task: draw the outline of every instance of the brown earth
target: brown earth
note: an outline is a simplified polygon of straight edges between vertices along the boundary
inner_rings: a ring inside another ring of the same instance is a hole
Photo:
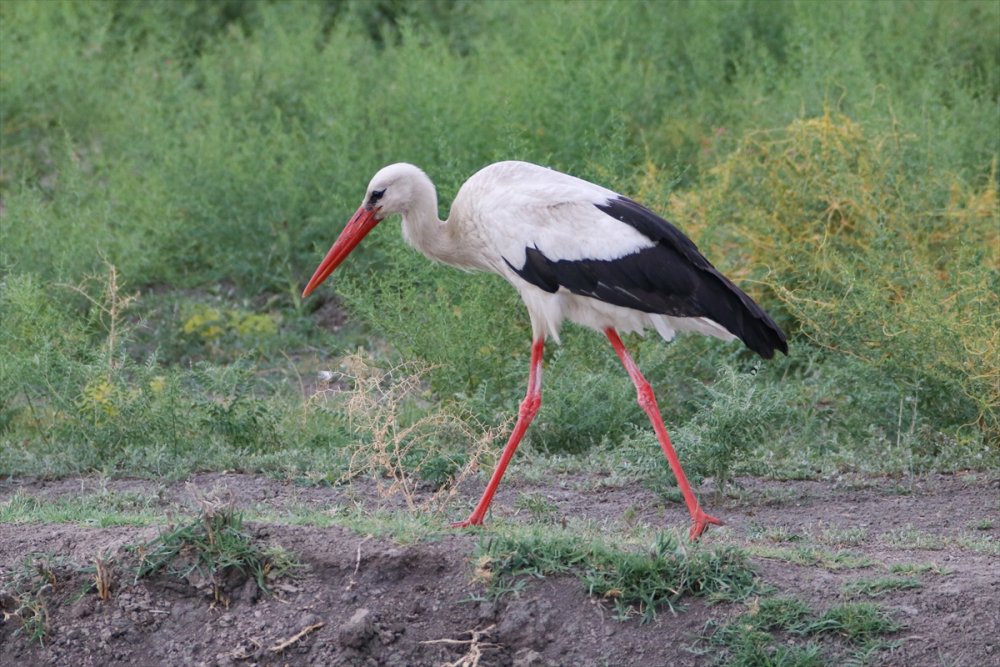
[[[8,616],[0,625],[0,663],[15,665],[521,665],[708,665],[714,657],[698,639],[710,619],[723,620],[747,611],[746,603],[714,604],[692,598],[676,613],[661,609],[654,622],[617,621],[609,604],[588,596],[584,583],[570,575],[529,581],[521,591],[491,602],[473,572],[478,532],[445,530],[431,538],[407,544],[342,528],[251,523],[248,528],[260,542],[278,544],[295,553],[307,568],[300,577],[277,582],[274,596],[261,595],[252,581],[233,581],[227,590],[228,604],[214,604],[203,587],[159,576],[136,581],[118,565],[110,600],[103,602],[87,587],[92,575],[59,567],[43,598],[50,617],[44,645],[27,642],[16,617]],[[892,592],[876,599],[904,627],[886,639],[896,645],[873,655],[872,664],[913,666],[948,665],[975,667],[1000,665],[1000,558],[995,547],[1000,526],[1000,481],[995,474],[934,475],[905,481],[869,478],[784,482],[742,479],[740,491],[719,499],[705,494],[705,505],[729,525],[708,532],[705,544],[736,544],[756,553],[753,564],[763,582],[820,610],[848,599],[842,589],[846,582],[888,576],[889,564],[934,565],[932,570],[918,574],[922,587]],[[164,484],[150,480],[77,478],[52,481],[17,479],[0,482],[0,505],[17,493],[42,499],[101,492],[153,495],[166,513],[190,504],[191,488],[227,493],[236,507],[260,514],[293,507],[326,510],[370,499],[373,491],[350,487],[306,487],[258,476],[214,473],[195,476],[186,483]],[[538,521],[516,501],[521,493],[542,497],[556,510],[553,519],[580,517],[619,526],[626,521],[656,529],[687,526],[685,510],[638,486],[604,487],[599,479],[552,478],[541,484],[515,480],[501,487],[493,506],[493,518],[516,522]],[[71,524],[7,524],[0,524],[0,589],[7,588],[27,555],[41,552],[84,565],[106,552],[116,561],[127,560],[123,546],[154,538],[158,528],[96,528]],[[788,557],[766,553],[767,546],[793,549],[801,544],[868,557],[875,563],[861,568],[793,564]],[[461,494],[471,503],[479,489],[473,484]]]

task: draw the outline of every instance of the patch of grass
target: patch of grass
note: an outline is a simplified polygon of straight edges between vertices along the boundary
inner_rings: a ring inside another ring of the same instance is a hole
[[[862,579],[850,582],[842,586],[841,590],[844,595],[851,597],[864,596],[874,598],[896,591],[922,587],[922,583],[917,579],[910,577],[884,577],[886,578]]]
[[[511,589],[513,579],[526,575],[536,577],[572,573],[584,580],[590,594],[612,601],[619,620],[639,614],[644,622],[655,618],[656,610],[665,605],[672,609],[686,595],[703,596],[719,600],[741,599],[755,591],[758,583],[742,551],[729,547],[706,550],[684,546],[673,536],[661,533],[650,547],[638,550],[617,548],[600,538],[586,538],[577,533],[534,529],[483,536],[477,549],[480,578],[486,580],[495,595]]]
[[[708,621],[703,639],[707,646],[695,652],[714,655],[714,664],[747,667],[759,665],[809,667],[830,664],[824,650],[829,637],[846,642],[857,658],[887,648],[884,638],[900,628],[882,608],[869,603],[837,605],[818,615],[804,603],[794,598],[777,597],[762,599],[751,603],[747,612],[727,623]],[[807,637],[809,641],[802,645],[790,637]]]
[[[972,536],[960,536],[954,540],[954,544],[963,549],[989,555],[1000,556],[1000,540],[991,535],[974,535]]]
[[[729,495],[742,502],[758,504],[770,507],[779,507],[791,504],[797,504],[802,505],[811,504],[812,500],[809,494],[799,489],[782,485],[770,485],[760,490],[751,491],[734,488],[730,490]]]
[[[855,528],[828,528],[822,529],[816,538],[819,542],[832,546],[842,547],[849,546],[858,546],[864,543],[868,539],[869,535],[868,530],[864,528],[859,527]]]
[[[543,495],[539,493],[523,493],[518,495],[515,501],[515,507],[527,512],[533,523],[545,523],[553,521],[557,512],[557,506],[551,501]]]
[[[855,644],[864,644],[878,639],[882,636],[896,632],[901,626],[892,620],[888,613],[880,606],[870,603],[844,603],[830,608],[805,629],[805,633],[814,634],[833,633]]]
[[[0,580],[0,609],[6,621],[12,619],[21,624],[14,634],[23,634],[27,641],[43,645],[50,631],[50,622],[48,598],[66,585],[67,581],[87,569],[63,557],[48,553],[29,553]]]
[[[351,436],[345,415],[336,406],[321,400],[305,401],[298,391],[265,382],[260,368],[247,359],[223,366],[203,361],[188,367],[161,367],[155,353],[138,362],[127,353],[136,331],[129,299],[114,266],[70,290],[52,291],[26,275],[0,281],[0,408],[8,426],[0,432],[10,445],[0,448],[0,467],[9,472],[50,476],[92,471],[179,477],[195,469],[269,470],[294,475],[307,469],[342,476],[345,459],[337,451]]]
[[[951,536],[932,534],[908,525],[901,528],[886,532],[879,537],[886,545],[901,549],[913,549],[938,551],[950,548],[959,548],[985,554],[1000,555],[1000,541],[993,536],[980,534]]]
[[[38,498],[19,489],[4,502],[0,503],[0,523],[74,523],[102,528],[114,526],[144,526],[162,522],[162,510],[157,509],[158,501],[156,497],[133,493],[121,493],[110,491],[93,494],[67,495],[51,500]]]
[[[0,523],[71,523],[103,528],[123,526],[171,526],[169,530],[178,529],[171,518],[177,507],[159,507],[155,498],[138,494],[107,492],[43,499],[18,491],[0,505]],[[341,507],[322,509],[296,504],[290,504],[279,508],[263,505],[248,509],[239,514],[239,520],[282,525],[319,527],[342,526],[364,535],[388,536],[400,543],[413,543],[432,538],[442,530],[440,524],[427,515],[368,508],[358,504],[351,508]],[[190,532],[191,523],[184,525],[179,538]]]
[[[965,526],[971,530],[988,531],[994,529],[994,523],[992,519],[986,518],[968,522]]]
[[[749,539],[756,541],[762,540],[767,542],[776,543],[784,543],[801,542],[807,538],[803,535],[792,531],[788,528],[784,526],[764,526],[755,522],[750,525],[747,532]]]
[[[939,565],[935,563],[900,563],[890,565],[888,569],[890,573],[895,574],[907,575],[924,574],[928,574],[942,575],[948,572]]]
[[[367,509],[360,504],[347,511],[333,515],[334,524],[344,527],[360,535],[373,535],[377,537],[389,537],[399,544],[412,544],[430,539],[434,539],[447,529],[438,521],[420,513],[402,512],[380,509]]]
[[[902,549],[910,550],[914,549],[925,550],[942,550],[947,548],[950,540],[940,535],[935,535],[908,525],[908,526],[886,532],[879,537],[887,545]]]
[[[855,569],[861,569],[874,566],[876,562],[863,554],[842,550],[834,552],[814,546],[784,547],[761,545],[748,545],[745,551],[754,556],[787,562],[798,566],[821,567],[830,570]]]
[[[271,507],[261,506],[246,512],[245,517],[252,521],[273,524],[296,526],[309,526],[324,528],[338,524],[344,511],[342,507],[334,507],[327,509],[322,509],[296,504],[289,504],[278,509]]]
[[[750,619],[754,628],[761,630],[785,630],[802,633],[808,624],[808,620],[812,615],[811,609],[804,603],[794,598],[788,597],[763,598],[756,604],[751,606],[750,613]]]
[[[243,530],[243,515],[230,508],[203,503],[203,511],[199,516],[169,527],[149,542],[130,548],[139,557],[135,573],[136,580],[162,572],[169,576],[186,582],[209,593],[215,603],[227,604],[226,590],[239,584],[233,577],[250,577],[262,592],[270,593],[269,581],[289,575],[302,567],[291,553],[276,545],[261,545],[249,534]]]

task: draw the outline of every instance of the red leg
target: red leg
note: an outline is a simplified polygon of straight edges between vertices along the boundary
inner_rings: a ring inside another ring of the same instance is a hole
[[[544,339],[539,337],[532,344],[531,364],[527,392],[519,410],[518,419],[489,482],[477,506],[466,520],[452,524],[453,527],[466,527],[472,525],[482,525],[484,517],[507,466],[529,425],[540,408],[541,400],[541,368]]]
[[[687,481],[679,460],[673,448],[659,412],[655,397],[651,387],[632,359],[614,328],[608,327],[605,332],[638,392],[638,403],[648,415],[663,451],[673,472],[693,520],[690,535],[691,540],[697,539],[707,528],[709,524],[722,525],[721,521],[707,514],[701,509],[697,500]]]

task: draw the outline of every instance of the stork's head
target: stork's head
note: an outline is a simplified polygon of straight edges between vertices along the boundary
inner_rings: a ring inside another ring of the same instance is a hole
[[[395,213],[406,214],[420,191],[425,191],[430,181],[424,172],[412,164],[398,163],[383,168],[371,179],[361,205],[349,221],[314,273],[302,294],[303,299],[325,280],[372,229],[384,218]]]

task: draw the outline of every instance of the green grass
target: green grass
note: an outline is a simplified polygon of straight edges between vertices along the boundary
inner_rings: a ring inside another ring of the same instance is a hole
[[[58,554],[34,552],[23,556],[20,561],[5,570],[1,583],[0,608],[5,621],[12,620],[20,625],[13,634],[24,636],[28,642],[37,642],[43,646],[50,633],[50,620],[49,599],[54,592],[81,573],[93,572],[93,568],[82,566]]]
[[[585,536],[578,531],[512,527],[481,538],[477,551],[478,571],[493,595],[498,596],[518,588],[518,578],[573,574],[583,580],[590,594],[613,602],[617,618],[624,619],[638,614],[644,622],[655,618],[658,609],[665,606],[673,609],[686,596],[702,596],[716,601],[742,599],[758,590],[758,582],[744,554],[733,547],[706,549],[682,546],[676,538],[664,533],[658,534],[652,545],[644,546],[609,542],[599,536]]]
[[[833,3],[778,2],[658,3],[398,2],[374,10],[365,3],[148,3],[9,0],[0,7],[0,473],[54,477],[80,473],[181,478],[196,470],[236,470],[305,480],[340,481],[372,433],[360,432],[333,391],[316,393],[318,372],[339,374],[341,361],[362,346],[380,369],[416,360],[430,368],[395,423],[404,428],[428,415],[459,414],[485,435],[515,414],[527,376],[530,324],[515,292],[500,279],[433,266],[401,243],[395,221],[379,226],[322,291],[303,303],[298,293],[377,168],[401,159],[422,165],[437,183],[443,212],[466,177],[488,162],[514,158],[546,164],[617,189],[663,213],[693,238],[711,260],[765,306],[791,335],[791,357],[760,364],[740,347],[699,338],[626,340],[653,386],[689,475],[725,485],[740,474],[809,480],[851,471],[916,475],[927,471],[996,469],[1000,462],[998,205],[1000,10],[995,2]],[[545,479],[548,470],[599,466],[608,484],[642,483],[676,499],[674,482],[616,357],[602,337],[568,326],[562,347],[547,346],[543,407],[511,472]],[[456,456],[478,438],[448,434],[408,454],[420,484],[446,485],[468,461]],[[994,544],[984,535],[965,542],[990,554]],[[334,317],[333,294],[347,310],[347,322]]]
[[[939,565],[934,563],[900,563],[890,565],[888,569],[890,573],[895,574],[910,575],[930,573],[931,574],[940,575],[947,574],[947,570],[943,568]]]
[[[243,514],[230,508],[206,506],[200,515],[167,527],[154,539],[131,548],[138,560],[135,570],[136,580],[161,573],[190,583],[199,581],[207,586],[216,602],[225,601],[227,589],[232,586],[231,578],[236,573],[254,581],[261,591],[269,594],[271,581],[294,573],[302,567],[293,554],[276,545],[262,545],[243,529]]]
[[[968,522],[966,528],[982,531],[988,531],[994,529],[994,523],[992,519],[986,518]]]
[[[15,524],[32,524],[67,523],[99,528],[157,526],[180,530],[180,538],[190,534],[200,520],[191,519],[178,524],[177,516],[188,516],[193,513],[189,504],[168,503],[155,495],[139,493],[109,491],[64,495],[53,498],[41,498],[18,490],[0,504],[0,523]],[[242,509],[237,517],[223,516],[217,520],[225,526],[248,521],[290,526],[309,526],[321,528],[341,526],[363,535],[386,536],[400,544],[410,544],[439,537],[443,529],[442,520],[429,514],[402,512],[356,504],[321,508],[291,502],[277,507],[271,502]]]
[[[102,528],[118,526],[141,526],[157,524],[164,520],[157,497],[133,493],[120,493],[111,491],[94,494],[73,494],[61,496],[53,500],[43,500],[19,490],[0,504],[0,523],[12,524],[25,523],[71,523]]]
[[[1000,555],[1000,542],[993,535],[969,534],[953,536],[933,534],[910,526],[901,528],[886,532],[880,536],[882,542],[892,548],[911,550],[917,550],[940,551],[952,548],[957,548],[990,555]]]
[[[869,533],[866,528],[858,527],[856,528],[850,528],[838,529],[834,528],[824,529],[816,536],[817,541],[827,545],[838,547],[846,547],[859,546],[865,542],[869,537]]]
[[[553,522],[557,514],[557,508],[555,504],[549,500],[544,495],[537,493],[532,494],[521,494],[515,501],[515,507],[526,512],[530,516],[533,523],[538,523]]]
[[[871,603],[850,603],[832,606],[819,615],[804,603],[791,597],[762,598],[750,606],[749,611],[726,623],[708,622],[703,639],[707,647],[695,651],[715,656],[715,664],[748,667],[755,665],[805,667],[832,664],[834,652],[847,653],[854,659],[866,662],[863,658],[891,646],[885,638],[901,628],[885,610]],[[806,638],[805,644],[793,637]]]
[[[860,579],[844,585],[841,590],[846,595],[850,597],[864,596],[874,598],[899,590],[918,588],[922,586],[920,581],[912,577],[885,577],[873,579]]]
[[[832,551],[816,546],[809,545],[789,547],[752,544],[747,547],[747,551],[753,556],[781,561],[800,566],[815,567],[821,567],[833,571],[845,569],[861,569],[875,566],[876,562],[866,555],[844,550]]]

